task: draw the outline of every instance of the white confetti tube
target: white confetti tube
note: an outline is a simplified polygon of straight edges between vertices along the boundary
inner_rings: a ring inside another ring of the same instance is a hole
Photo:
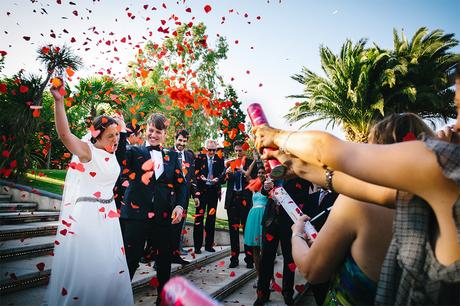
[[[283,208],[292,220],[296,222],[303,214],[301,210],[290,196],[283,187],[277,187],[272,190],[272,196]],[[304,230],[310,240],[314,241],[317,237],[318,233],[311,223],[308,220],[305,224]]]

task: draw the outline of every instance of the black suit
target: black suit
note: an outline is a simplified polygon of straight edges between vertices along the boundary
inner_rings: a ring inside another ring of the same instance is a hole
[[[273,276],[274,268],[274,262],[279,241],[280,242],[283,255],[283,269],[282,292],[283,296],[292,297],[294,292],[294,261],[292,255],[292,249],[291,240],[292,232],[291,227],[294,223],[281,206],[276,204],[273,199],[269,199],[262,219],[263,233],[262,250],[260,262],[260,273],[258,283],[258,291],[259,297],[270,295],[270,282]],[[295,178],[282,183],[284,188],[298,206],[303,210],[305,207],[310,205],[308,195],[311,182],[299,178]],[[262,188],[262,194],[267,192]]]
[[[245,176],[241,171],[238,173],[234,171],[227,174],[227,186],[225,202],[225,207],[227,211],[229,229],[231,248],[231,261],[236,261],[237,263],[240,251],[239,230],[240,225],[244,233],[247,217],[252,205],[252,191],[246,189],[247,183]],[[245,253],[245,263],[253,263],[251,247],[244,245]],[[240,179],[241,191],[235,191],[235,182],[238,177]],[[252,161],[251,159],[246,159],[243,166],[243,170],[247,170]],[[257,174],[257,168],[253,167],[251,174],[251,178],[255,178]]]
[[[172,234],[171,213],[175,206],[179,205],[185,208],[186,194],[186,187],[177,153],[172,151],[162,150],[164,172],[156,179],[154,171],[149,182],[141,179],[146,172],[142,168],[145,162],[151,160],[150,151],[144,146],[119,146],[119,150],[125,155],[126,167],[129,171],[129,184],[124,195],[124,202],[121,208],[121,217],[122,231],[128,266],[131,278],[133,277],[143,254],[146,240],[150,238],[154,247],[158,250],[157,263],[157,272],[159,283],[159,293],[170,277],[172,248],[170,238]],[[132,179],[133,172],[135,176]]]
[[[204,154],[200,154],[195,161],[195,170],[198,196],[200,204],[196,209],[194,228],[193,237],[195,250],[200,250],[203,243],[203,225],[204,215],[206,212],[206,218],[205,231],[206,235],[205,242],[205,248],[212,248],[214,243],[215,225],[217,203],[221,193],[221,185],[225,178],[225,172],[224,163],[222,159],[215,155],[213,156],[212,173],[212,178],[218,178],[218,182],[216,184],[208,185],[206,181],[201,179],[202,174],[206,178],[208,178],[209,169],[208,166],[208,157]],[[212,209],[213,213],[209,214]]]
[[[195,197],[196,190],[195,169],[195,156],[193,152],[189,150],[184,150],[184,154],[185,160],[183,163],[184,174],[186,183],[187,196],[186,197],[185,210],[187,210],[189,203],[189,199]],[[172,238],[173,242],[172,246],[173,248],[173,253],[180,256],[180,242],[182,235],[183,226],[186,220],[185,216],[180,223],[173,225],[173,234]],[[177,150],[178,154],[178,157],[182,160],[181,154]],[[175,150],[173,147],[171,150]]]

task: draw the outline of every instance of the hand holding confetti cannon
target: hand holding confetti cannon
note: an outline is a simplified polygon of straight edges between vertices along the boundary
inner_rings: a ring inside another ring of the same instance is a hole
[[[247,111],[253,127],[259,126],[266,125],[268,126],[268,122],[262,108],[260,104],[254,103],[248,106]],[[273,159],[268,161],[269,165],[271,169],[270,176],[275,179],[281,178],[286,172],[286,167],[277,160]],[[268,148],[264,148],[263,148],[264,153],[273,149]]]
[[[296,204],[283,187],[276,187],[271,192],[272,197],[280,204],[292,220],[295,222],[304,214]],[[268,122],[262,109],[261,105],[257,103],[253,103],[248,108],[248,112],[251,122],[254,127],[264,125],[268,125]],[[268,161],[271,171],[270,176],[275,179],[280,178],[286,173],[286,167],[277,160],[275,158]],[[304,230],[310,240],[316,240],[317,232],[310,222],[306,220]],[[268,151],[272,151],[274,149],[267,148],[263,148],[264,154]]]

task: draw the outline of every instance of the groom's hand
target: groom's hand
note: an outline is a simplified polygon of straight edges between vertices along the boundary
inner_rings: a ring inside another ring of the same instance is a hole
[[[172,220],[172,224],[176,224],[180,222],[181,222],[183,214],[183,210],[184,211],[182,207],[178,205],[179,206],[176,206],[172,212],[172,217],[171,215]]]

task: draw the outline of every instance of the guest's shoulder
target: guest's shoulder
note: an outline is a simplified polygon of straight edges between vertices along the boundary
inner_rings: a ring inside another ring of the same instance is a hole
[[[143,151],[145,147],[145,146],[141,145],[143,146],[131,145],[127,145],[127,151],[130,151],[134,153],[139,153],[143,152]]]

